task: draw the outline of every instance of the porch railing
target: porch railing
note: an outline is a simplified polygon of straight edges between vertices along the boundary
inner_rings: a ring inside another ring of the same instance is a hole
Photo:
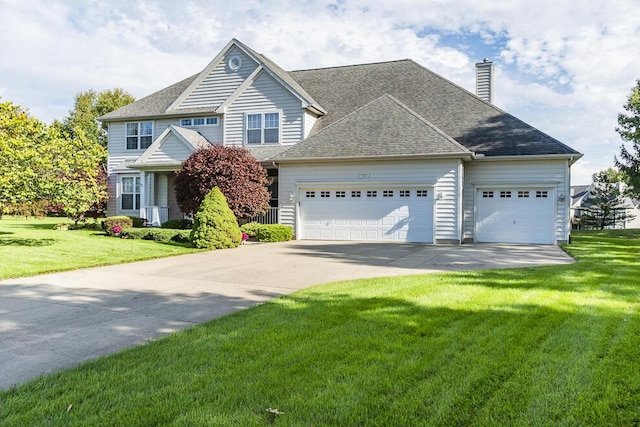
[[[251,222],[255,221],[261,224],[278,224],[278,208],[271,207],[270,209],[263,214],[251,217],[249,221]]]
[[[152,206],[146,206],[144,210],[145,216],[144,216],[147,221],[147,225],[152,226],[159,226],[168,220],[168,207]]]

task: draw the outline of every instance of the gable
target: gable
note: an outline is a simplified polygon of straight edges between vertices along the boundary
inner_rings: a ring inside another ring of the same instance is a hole
[[[200,134],[196,131],[176,126],[170,125],[134,163],[129,166],[133,168],[142,168],[150,166],[180,166],[193,152],[199,148],[208,146],[209,142]]]
[[[146,163],[149,164],[176,163],[180,163],[190,156],[194,149],[188,147],[174,134],[170,134],[163,142],[160,147],[156,150],[147,158]]]
[[[244,52],[235,46],[222,55],[217,57],[176,101],[169,109],[179,109],[205,107],[215,109],[227,99],[258,66],[256,62]],[[232,70],[229,65],[229,59],[233,57],[241,58],[241,67],[237,70]]]
[[[243,90],[249,84],[245,81],[251,76],[264,72],[297,99],[300,108],[308,110],[316,114],[323,114],[325,111],[302,86],[285,71],[266,57],[252,50],[237,40],[232,39],[222,51],[199,73],[171,86],[98,118],[103,122],[165,116],[181,116],[187,114],[196,114],[225,113],[221,106],[230,104]],[[233,57],[238,57],[242,65],[236,70],[229,65],[229,60]]]
[[[455,157],[472,156],[470,152],[390,95],[385,94],[341,119],[324,128],[312,136],[278,156],[277,160],[294,159],[317,159],[369,157],[438,156],[449,155]]]

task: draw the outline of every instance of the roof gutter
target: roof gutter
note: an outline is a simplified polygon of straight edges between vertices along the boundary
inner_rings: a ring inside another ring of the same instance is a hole
[[[584,155],[582,153],[564,154],[553,154],[531,155],[520,155],[498,156],[486,156],[482,154],[474,154],[474,160],[479,161],[505,161],[520,160],[518,161],[527,160],[545,160],[556,159],[563,160],[567,159],[570,160],[570,164],[574,163]]]
[[[474,154],[470,152],[458,152],[454,153],[422,154],[395,155],[365,156],[330,157],[332,158],[320,157],[290,158],[274,158],[273,160],[278,163],[306,163],[343,162],[351,162],[378,161],[401,160],[418,160],[462,158],[470,160],[473,158]]]

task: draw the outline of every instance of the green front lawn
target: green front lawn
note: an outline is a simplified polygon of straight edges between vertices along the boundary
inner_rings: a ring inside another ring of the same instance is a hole
[[[3,426],[42,425],[176,425],[180,426],[241,425],[334,425],[339,426],[494,425],[638,425],[640,421],[640,231],[578,233],[567,250],[580,261],[568,266],[471,272],[350,281],[315,287],[175,334],[142,346],[37,380],[0,394],[0,422]],[[269,414],[268,408],[279,409],[283,415]]]
[[[0,279],[28,276],[44,273],[104,265],[116,264],[187,253],[195,251],[187,245],[173,244],[139,240],[128,240],[107,237],[103,231],[76,230],[59,231],[53,229],[54,225],[69,221],[64,218],[25,219],[4,216],[0,221]]]

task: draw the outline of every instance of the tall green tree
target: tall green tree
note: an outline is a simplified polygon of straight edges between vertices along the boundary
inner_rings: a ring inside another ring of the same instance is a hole
[[[622,181],[622,173],[612,168],[593,174],[593,183],[588,196],[583,203],[581,209],[580,223],[583,227],[591,229],[604,229],[610,227],[623,226],[626,221],[632,220],[636,216],[630,213],[631,205],[628,198],[624,195],[624,184]]]
[[[106,150],[97,142],[89,139],[79,127],[73,136],[66,133],[58,126],[48,126],[30,115],[25,109],[10,102],[0,103],[0,216],[6,204],[19,205],[44,201],[51,205],[56,206],[76,221],[82,220],[86,211],[106,199],[106,184],[103,165],[106,158]]]
[[[627,182],[630,186],[628,192],[632,194],[636,197],[640,197],[640,79],[638,79],[635,86],[632,89],[624,106],[626,113],[620,113],[618,116],[618,126],[616,130],[628,145],[623,144],[621,147],[620,156],[615,158],[615,164],[625,176]]]
[[[43,184],[43,179],[47,174],[49,166],[46,159],[43,159],[40,155],[41,144],[47,140],[47,125],[28,114],[27,110],[10,102],[1,102],[0,107],[0,218],[6,204],[21,204],[42,199],[44,191]]]
[[[91,210],[100,210],[107,199],[106,178],[106,173],[103,166],[107,155],[105,148],[94,141],[89,140],[80,130],[71,138],[54,127],[50,127],[47,143],[41,150],[41,156],[49,161],[51,166],[46,184],[46,196],[52,205],[57,207],[76,223],[83,221],[87,212]]]
[[[72,138],[76,138],[81,130],[88,141],[94,141],[107,148],[107,128],[106,124],[100,124],[96,118],[136,101],[132,95],[120,88],[110,90],[106,90],[101,92],[97,92],[92,89],[76,94],[74,108],[70,110],[69,114],[62,122],[57,124]]]

